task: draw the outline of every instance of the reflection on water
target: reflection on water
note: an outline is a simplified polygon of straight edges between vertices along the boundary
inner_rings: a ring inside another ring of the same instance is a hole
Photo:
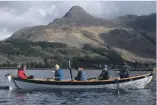
[[[61,90],[43,91],[18,91],[10,92],[7,90],[0,90],[0,105],[77,105],[75,104],[80,105],[155,105],[156,100],[156,90],[155,85],[156,87],[156,83],[155,78],[152,83],[145,89],[140,89],[124,90],[120,90],[120,94],[118,96],[117,91],[118,90],[104,89],[76,90]],[[28,74],[32,74],[38,77],[50,76],[49,71],[44,71],[44,75],[43,76],[43,71],[29,71]],[[99,70],[98,72],[94,72],[90,71],[90,75],[97,75],[99,74]],[[0,72],[0,79],[2,80],[3,77],[1,76],[5,73]],[[139,74],[143,74],[145,72],[138,72]],[[136,71],[135,73],[131,73],[133,74],[137,74]],[[15,70],[14,73],[16,73]],[[89,70],[88,73],[89,75]]]
[[[74,105],[76,104],[81,105],[92,105],[101,104],[106,105],[104,104],[116,105],[114,104],[121,105],[154,105],[155,101],[152,96],[152,92],[148,89],[132,90],[120,90],[120,94],[118,96],[116,92],[115,91],[117,90],[107,90],[102,89],[98,90],[84,90],[86,91],[80,90],[75,90],[71,91],[65,90],[59,91],[61,90],[45,91],[27,92],[17,92],[19,91],[14,92],[10,92],[8,97],[12,103],[20,105],[44,105],[42,104],[51,105]]]

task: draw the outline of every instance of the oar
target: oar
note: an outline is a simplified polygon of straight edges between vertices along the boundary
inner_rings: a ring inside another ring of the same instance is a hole
[[[118,74],[118,69],[117,72],[117,76],[116,80],[117,86],[117,93],[119,96],[119,87]]]
[[[71,78],[72,82],[73,81],[73,77],[71,67],[71,63],[69,58],[69,67]]]
[[[117,93],[119,96],[119,85],[118,78],[116,79],[117,85]]]

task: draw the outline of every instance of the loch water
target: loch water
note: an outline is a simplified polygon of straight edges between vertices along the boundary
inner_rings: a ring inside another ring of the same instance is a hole
[[[154,78],[152,82],[144,89],[137,89],[121,90],[120,88],[119,94],[117,94],[117,90],[107,89],[78,90],[62,90],[42,91],[20,91],[11,92],[7,89],[0,89],[0,105],[156,105],[156,78]],[[25,72],[29,75],[33,75],[38,78],[44,78],[50,77],[54,76],[52,70],[28,70]],[[10,70],[4,69],[6,70],[0,70],[0,81],[1,85],[7,85],[7,80],[4,76],[5,74],[10,73],[16,74],[18,70]],[[100,74],[101,70],[86,70],[88,77],[98,76]],[[150,71],[131,71],[131,75],[136,75],[143,74],[148,72]],[[66,79],[70,79],[69,71],[68,70],[64,70],[64,78]],[[73,70],[73,75],[76,76],[77,72]],[[115,73],[113,71],[113,77]]]

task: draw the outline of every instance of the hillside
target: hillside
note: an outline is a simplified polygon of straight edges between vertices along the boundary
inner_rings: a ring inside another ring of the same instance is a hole
[[[81,49],[77,48],[69,47],[65,44],[61,43],[51,42],[40,42],[42,41],[34,42],[26,40],[19,39],[15,39],[13,40],[9,40],[0,42],[0,59],[4,59],[0,61],[0,67],[18,67],[16,66],[22,63],[27,63],[28,67],[47,68],[52,67],[57,63],[58,63],[63,67],[68,67],[68,59],[71,59],[73,67],[75,67],[77,63],[78,64],[84,65],[84,67],[95,67],[95,65],[112,62],[112,64],[121,64],[123,63],[123,59],[117,53],[111,49],[108,52],[106,49],[102,48],[95,48],[89,45],[83,45],[85,46]]]
[[[121,16],[115,19],[116,20],[123,22],[123,23],[128,25],[128,26],[132,28],[136,31],[137,31],[153,43],[156,44],[156,33],[155,35],[156,31],[156,15],[155,13],[153,14],[143,16],[129,15]]]
[[[106,49],[108,45],[110,45],[114,51],[118,54],[125,60],[127,60],[133,62],[137,61],[140,62],[155,62],[156,54],[156,40],[155,42],[156,34],[156,27],[154,24],[156,20],[156,14],[152,14],[147,16],[143,16],[129,15],[119,17],[113,20],[109,20],[100,18],[93,16],[88,13],[82,8],[78,6],[73,6],[63,17],[53,20],[55,21],[51,22],[46,26],[40,26],[30,27],[24,28],[16,32],[9,38],[10,40],[15,39],[22,39],[29,40],[35,42],[41,41],[50,42],[65,43],[68,47],[72,47],[78,49],[83,48],[84,44],[89,44],[97,48],[104,48]]]

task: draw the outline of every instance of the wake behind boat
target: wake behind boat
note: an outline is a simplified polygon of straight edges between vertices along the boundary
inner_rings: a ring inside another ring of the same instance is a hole
[[[16,77],[11,74],[8,75],[9,87],[10,90],[15,90],[19,89],[26,90],[44,90],[61,89],[95,89],[102,88],[113,89],[117,89],[117,82],[119,86],[119,88],[124,89],[132,88],[134,89],[139,88],[143,88],[149,83],[150,83],[153,77],[153,73],[149,73],[147,74],[137,76],[133,76],[128,78],[118,79],[114,78],[107,80],[101,80],[93,79],[85,81],[69,80],[57,81],[53,79],[36,79],[38,78],[30,79],[23,79]]]

